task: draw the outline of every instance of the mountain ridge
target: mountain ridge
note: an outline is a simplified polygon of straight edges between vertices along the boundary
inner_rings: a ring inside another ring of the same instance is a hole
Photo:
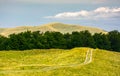
[[[52,31],[64,33],[72,33],[74,31],[79,31],[77,32],[87,30],[91,33],[94,34],[94,33],[98,33],[102,32],[103,33],[107,33],[107,32],[99,28],[87,26],[76,25],[72,24],[66,24],[57,22],[53,22],[51,23],[46,24],[35,26],[21,26],[13,28],[0,28],[0,34],[4,36],[7,36],[11,34],[16,33],[16,34],[22,32],[28,31],[28,30],[33,32],[34,31],[42,31],[40,32]]]

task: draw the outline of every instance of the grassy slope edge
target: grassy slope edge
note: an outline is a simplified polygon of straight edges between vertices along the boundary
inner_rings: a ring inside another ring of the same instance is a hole
[[[44,50],[38,50],[20,51],[0,51],[0,76],[36,76],[120,76],[120,54],[119,52],[105,51],[107,50],[94,49],[93,51],[92,62],[88,64],[84,65],[79,65],[71,67],[67,66],[63,67],[60,67],[59,66],[63,65],[76,64],[80,64],[84,62],[87,51],[88,50],[92,48],[73,48],[75,49],[67,50],[58,49]],[[58,68],[45,71],[47,70],[40,70],[50,66],[57,66],[60,68]],[[20,70],[17,72],[13,71],[15,70]],[[25,70],[29,70],[30,71],[25,71]],[[13,70],[12,72],[10,71]],[[38,71],[39,70],[41,71]]]

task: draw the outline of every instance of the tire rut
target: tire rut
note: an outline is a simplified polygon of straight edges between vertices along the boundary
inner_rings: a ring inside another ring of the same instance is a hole
[[[42,69],[39,69],[35,70],[37,69],[33,70],[12,70],[0,71],[0,73],[13,73],[26,72],[37,72],[48,71],[60,68],[65,67],[73,67],[82,65],[86,65],[92,62],[92,58],[93,50],[91,49],[92,50],[88,50],[86,56],[86,57],[83,63],[79,64],[72,64],[68,65],[56,66],[52,66],[46,67]]]

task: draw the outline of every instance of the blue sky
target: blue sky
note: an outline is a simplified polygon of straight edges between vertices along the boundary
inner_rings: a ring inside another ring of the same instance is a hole
[[[98,27],[108,31],[115,30],[119,30],[120,32],[120,0],[83,0],[0,0],[0,27],[12,27],[28,25],[34,26],[48,23],[53,22],[59,22],[71,24],[76,24],[88,26]]]

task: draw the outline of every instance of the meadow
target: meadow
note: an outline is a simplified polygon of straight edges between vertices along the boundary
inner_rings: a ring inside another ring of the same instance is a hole
[[[21,51],[17,51],[13,50],[9,51],[0,51],[0,76],[120,76],[120,54],[119,52],[115,52],[104,50],[82,47],[80,48],[74,48],[70,50],[58,49],[38,49]]]

